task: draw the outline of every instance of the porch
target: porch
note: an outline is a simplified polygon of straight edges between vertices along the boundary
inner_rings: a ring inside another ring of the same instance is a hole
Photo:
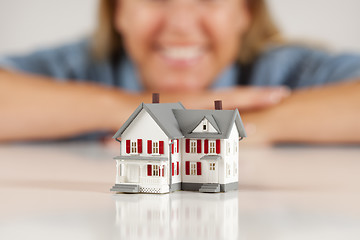
[[[115,158],[117,171],[116,176],[116,184],[123,184],[144,186],[151,185],[159,186],[168,184],[168,180],[169,172],[167,158],[153,158],[137,156],[119,156]]]

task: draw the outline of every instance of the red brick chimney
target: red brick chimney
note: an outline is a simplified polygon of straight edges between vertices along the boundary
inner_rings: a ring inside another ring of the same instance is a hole
[[[222,101],[220,100],[216,100],[215,102],[214,100],[215,106],[215,110],[222,110]]]
[[[159,93],[153,93],[152,96],[152,102],[153,104],[157,104],[160,103],[159,99],[160,101],[159,97]]]

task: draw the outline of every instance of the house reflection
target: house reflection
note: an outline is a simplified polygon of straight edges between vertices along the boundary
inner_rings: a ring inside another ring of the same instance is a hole
[[[142,194],[124,194],[112,195],[116,205],[116,236],[122,239],[204,239],[238,239],[238,191],[231,191],[227,193],[207,194],[201,193],[183,192],[179,191],[172,194],[162,194],[158,195]]]

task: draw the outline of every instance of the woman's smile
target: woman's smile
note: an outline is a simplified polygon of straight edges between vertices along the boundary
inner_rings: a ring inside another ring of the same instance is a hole
[[[156,49],[156,53],[161,57],[165,64],[175,68],[179,68],[196,67],[196,65],[200,63],[206,53],[206,48],[201,45],[191,44],[186,45],[172,45],[162,46]]]
[[[182,1],[178,0],[157,2],[125,0],[118,0],[115,22],[116,27],[122,38],[127,52],[136,66],[146,89],[157,91],[161,90],[165,91],[199,91],[207,88],[215,81],[219,74],[229,67],[236,60],[242,38],[249,26],[250,18],[245,0],[232,0],[211,2],[207,1]]]

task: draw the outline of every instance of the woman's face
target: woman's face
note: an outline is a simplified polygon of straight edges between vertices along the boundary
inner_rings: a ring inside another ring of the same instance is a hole
[[[143,83],[148,90],[161,91],[180,91],[199,90],[208,87],[225,68],[235,60],[238,54],[241,37],[247,29],[249,24],[249,14],[244,0],[117,0],[116,19],[116,28],[123,38],[125,49],[138,68]]]

